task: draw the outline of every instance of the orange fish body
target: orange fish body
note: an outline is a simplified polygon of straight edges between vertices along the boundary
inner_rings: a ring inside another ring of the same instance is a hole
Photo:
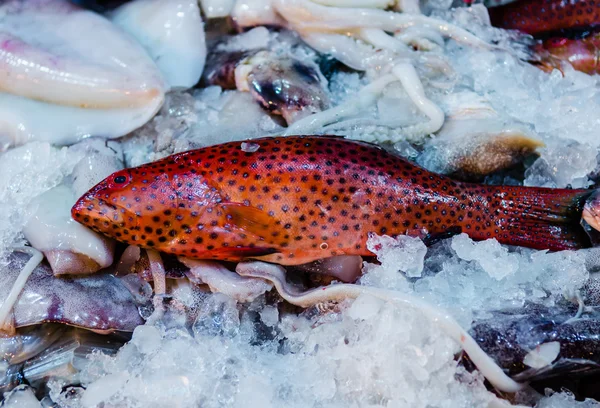
[[[251,258],[286,265],[296,265],[339,255],[372,255],[366,244],[370,233],[394,236],[408,234],[430,240],[464,231],[475,240],[494,238],[503,243],[554,250],[579,248],[590,244],[579,223],[584,202],[591,191],[483,185],[462,183],[423,169],[378,147],[337,137],[265,137],[246,143],[234,142],[177,154],[152,163],[114,173],[81,197],[72,209],[73,218],[95,230],[126,243],[191,258],[236,261]]]

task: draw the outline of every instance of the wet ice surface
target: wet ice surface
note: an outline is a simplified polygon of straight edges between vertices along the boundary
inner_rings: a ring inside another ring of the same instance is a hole
[[[481,379],[459,370],[463,382],[455,382],[456,364],[452,361],[457,346],[412,310],[400,310],[372,298],[358,298],[354,305],[340,313],[308,319],[303,316],[281,315],[271,306],[262,306],[258,301],[240,314],[234,303],[220,295],[210,295],[199,301],[198,308],[213,310],[213,314],[200,313],[192,332],[178,329],[166,330],[147,326],[136,329],[132,342],[123,348],[115,358],[93,357],[90,364],[87,390],[84,395],[83,405],[108,398],[111,403],[147,406],[154,404],[161,407],[176,400],[181,407],[203,406],[210,407],[238,406],[291,407],[322,406],[401,406],[420,407],[437,406],[460,407],[485,406],[491,397],[480,384]],[[112,387],[102,387],[96,382],[111,382]],[[420,330],[406,330],[419,326]]]
[[[206,294],[196,287],[185,285],[173,293],[196,319],[190,328],[146,325],[135,330],[132,342],[121,349],[116,357],[92,356],[83,376],[86,389],[81,400],[71,401],[72,406],[92,406],[100,401],[131,406],[165,406],[174,402],[183,407],[285,406],[290,407],[325,406],[487,407],[493,397],[486,392],[479,375],[467,373],[453,358],[459,347],[441,332],[438,326],[424,318],[418,310],[397,307],[366,295],[344,303],[326,313],[313,308],[298,316],[265,302],[264,296],[245,306],[221,294]],[[368,264],[360,283],[419,295],[445,307],[468,328],[473,319],[485,317],[486,311],[522,306],[526,300],[551,305],[565,296],[569,297],[586,282],[585,253],[565,252],[550,254],[528,250],[508,250],[493,241],[474,243],[463,234],[427,250],[427,256],[420,240],[413,238],[372,237],[369,244],[378,255],[381,265]],[[540,400],[538,407],[574,406],[568,396],[563,394]],[[495,264],[511,265],[508,273],[499,274]]]

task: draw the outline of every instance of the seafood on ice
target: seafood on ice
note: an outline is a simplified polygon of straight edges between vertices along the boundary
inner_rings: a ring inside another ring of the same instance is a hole
[[[0,275],[1,387],[5,406],[265,406],[556,407],[592,405],[599,372],[597,328],[600,212],[597,126],[600,103],[595,3],[585,0],[565,3],[522,0],[500,5],[404,0],[165,0],[12,0],[0,3],[0,118]]]
[[[543,69],[550,71],[554,69],[564,71],[566,64],[575,69],[592,75],[600,72],[600,43],[597,25],[600,20],[600,8],[594,0],[579,0],[567,2],[555,1],[538,2],[534,0],[525,0],[490,8],[491,22],[496,26],[508,29],[518,30],[537,37],[540,41],[532,47],[532,61]]]
[[[474,239],[496,238],[501,243],[542,249],[561,250],[590,246],[589,239],[580,225],[583,216],[592,227],[600,231],[600,224],[590,215],[600,212],[592,190],[543,189],[530,187],[494,186],[456,182],[428,171],[369,144],[322,136],[254,139],[251,151],[234,142],[186,152],[135,168],[115,172],[82,196],[72,208],[73,219],[99,232],[129,244],[186,257],[238,262],[250,258],[286,265],[303,264],[338,255],[374,255],[365,247],[369,234],[416,236],[427,242],[465,232]]]

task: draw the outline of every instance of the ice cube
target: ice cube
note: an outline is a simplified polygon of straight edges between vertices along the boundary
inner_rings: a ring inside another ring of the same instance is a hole
[[[577,401],[574,395],[567,392],[562,392],[560,393],[550,393],[550,395],[542,399],[537,403],[535,408],[598,408],[600,405],[597,401],[591,399],[587,399],[583,401]]]
[[[515,273],[518,269],[519,263],[517,255],[508,253],[508,249],[500,245],[496,239],[490,239],[476,243],[471,240],[468,235],[463,233],[457,236],[452,239],[452,248],[461,259],[478,262],[486,273],[496,280],[500,280]]]
[[[404,272],[407,277],[420,277],[423,270],[423,263],[427,248],[419,238],[401,235],[396,238],[393,238],[386,235],[380,236],[371,234],[367,242],[367,247],[371,252],[375,253],[383,268],[395,267],[399,271]]]
[[[597,168],[597,150],[587,144],[572,142],[567,143],[549,142],[546,149],[541,149],[541,156],[525,173],[526,177],[524,184],[527,186],[536,186],[562,188],[569,186],[573,188],[586,188],[591,184],[587,177],[591,173]]]
[[[219,293],[215,293],[206,297],[200,309],[193,328],[194,332],[198,335],[208,335],[212,336],[219,335],[232,336],[236,335],[240,324],[239,313],[236,302],[231,298]]]

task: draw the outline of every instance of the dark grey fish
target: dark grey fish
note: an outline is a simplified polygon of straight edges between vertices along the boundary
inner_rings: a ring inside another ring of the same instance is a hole
[[[6,392],[22,384],[27,384],[42,392],[46,383],[49,379],[60,380],[69,385],[78,385],[80,381],[79,375],[81,368],[88,363],[87,356],[93,353],[99,353],[107,355],[114,355],[130,338],[127,333],[107,336],[93,333],[85,330],[55,325],[47,325],[22,334],[18,332],[13,338],[18,339],[26,335],[28,341],[32,342],[32,338],[37,336],[37,342],[46,342],[46,347],[34,354],[24,361],[9,361],[9,366],[0,376],[0,392]],[[53,336],[47,342],[43,337],[45,332],[56,330],[59,336]]]
[[[58,278],[54,276],[50,267],[45,262],[36,268],[27,281],[13,310],[15,327],[21,327],[35,325],[45,322],[56,322],[101,332],[112,331],[133,331],[138,325],[145,324],[140,316],[135,299],[122,280],[110,274],[100,273],[90,276],[75,278]],[[26,254],[15,252],[10,257],[7,265],[0,267],[0,299],[6,298],[20,271],[29,258]]]
[[[559,391],[565,387],[579,398],[600,398],[600,389],[596,386],[600,380],[600,313],[591,308],[579,318],[575,319],[579,306],[563,300],[557,306],[551,307],[530,303],[519,309],[498,311],[489,318],[475,322],[470,333],[482,348],[487,353],[517,382],[528,382],[542,394],[545,388],[553,388]],[[527,354],[538,352],[539,347],[553,343],[558,351],[558,355],[550,354],[550,363],[531,367],[525,364]],[[465,366],[470,366],[469,358],[464,355]]]

